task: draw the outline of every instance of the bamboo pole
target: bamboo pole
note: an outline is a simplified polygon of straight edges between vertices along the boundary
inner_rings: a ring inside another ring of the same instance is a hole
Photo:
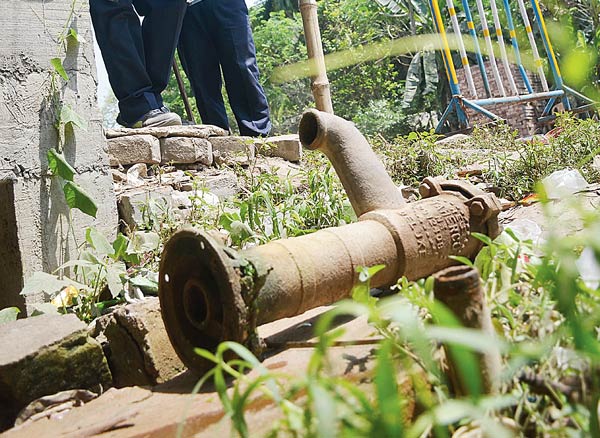
[[[174,57],[173,62],[173,69],[176,79],[179,91],[184,104],[188,120],[194,124],[196,123],[186,90],[183,81],[176,59]]]
[[[315,75],[311,77],[311,87],[317,109],[329,113],[333,114],[333,109],[331,97],[329,81],[327,75],[317,13],[317,5],[316,0],[299,0],[299,6],[302,17],[308,55],[309,60],[313,60],[315,71]]]

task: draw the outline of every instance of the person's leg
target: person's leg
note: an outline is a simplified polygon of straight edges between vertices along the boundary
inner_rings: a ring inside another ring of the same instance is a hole
[[[90,0],[90,11],[97,41],[102,53],[112,88],[119,102],[120,119],[128,123],[132,123],[138,120],[151,110],[159,107],[154,94],[152,82],[146,70],[142,33],[139,18],[133,8],[131,0]]]
[[[146,69],[149,78],[159,106],[163,106],[161,94],[167,86],[171,73],[171,69],[179,35],[187,6],[186,0],[134,0],[134,4],[138,13],[144,17],[142,25],[142,32]]]
[[[227,130],[230,128],[221,92],[222,86],[221,71],[218,59],[217,49],[214,40],[214,34],[216,30],[215,21],[210,8],[206,6],[208,0],[199,3],[189,7],[185,17],[180,37],[178,49],[183,68],[191,84],[201,118],[203,123],[215,125]]]
[[[256,53],[248,15],[248,10],[244,0],[203,0],[213,6],[218,28],[217,45],[219,58],[223,72],[229,100],[241,134],[252,136],[268,135],[271,129],[271,124],[268,105],[264,91],[259,82],[259,72],[256,60]]]

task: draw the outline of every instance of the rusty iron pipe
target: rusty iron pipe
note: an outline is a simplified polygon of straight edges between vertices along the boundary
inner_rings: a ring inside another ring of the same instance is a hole
[[[354,124],[337,116],[316,110],[308,110],[302,116],[299,127],[299,136],[303,147],[312,150],[319,150],[324,153],[331,162],[348,196],[357,217],[374,210],[383,209],[394,209],[401,208],[405,203],[403,196],[388,174],[383,164],[372,149],[370,145]]]
[[[183,230],[176,233],[165,246],[160,268],[159,293],[163,317],[171,342],[184,363],[192,370],[202,372],[210,365],[194,353],[195,346],[213,350],[221,341],[230,340],[256,345],[255,329],[257,325],[300,314],[308,309],[333,303],[349,296],[358,279],[357,268],[363,266],[386,265],[384,269],[375,275],[371,282],[372,287],[390,286],[403,276],[413,280],[425,277],[454,263],[450,255],[474,258],[481,246],[481,242],[470,235],[474,231],[494,237],[498,234],[497,216],[501,208],[494,195],[484,193],[468,183],[459,181],[439,181],[429,178],[421,185],[424,199],[407,205],[365,139],[351,123],[332,115],[312,110],[305,113],[300,124],[300,136],[305,147],[322,150],[331,160],[360,219],[357,223],[321,230],[309,235],[275,241],[237,252],[218,244],[206,233],[194,230]]]
[[[464,266],[453,266],[445,269],[434,275],[434,292],[435,298],[447,306],[465,327],[480,330],[491,337],[495,336],[495,331],[492,323],[490,311],[486,302],[485,292],[482,288],[478,271],[472,267]],[[500,351],[495,350],[484,354],[479,354],[480,373],[484,391],[489,394],[495,392],[498,388],[501,365]],[[448,361],[448,372],[453,389],[456,394],[462,396],[473,395],[468,393],[468,386],[461,378],[458,368],[455,364],[450,349],[445,349]]]

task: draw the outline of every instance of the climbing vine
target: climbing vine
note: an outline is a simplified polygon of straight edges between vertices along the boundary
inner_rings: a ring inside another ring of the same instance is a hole
[[[70,79],[64,64],[70,46],[82,44],[86,42],[73,26],[74,21],[80,0],[72,0],[67,19],[57,38],[57,55],[49,61],[52,67],[50,74],[50,91],[48,99],[52,111],[55,116],[54,126],[57,136],[57,146],[48,150],[47,154],[48,162],[48,168],[52,176],[56,177],[60,180],[67,205],[71,209],[78,209],[89,216],[96,217],[97,206],[94,200],[75,181],[76,170],[66,161],[63,150],[67,138],[73,135],[75,128],[87,130],[87,123],[71,106],[63,101],[63,90],[65,85],[69,83]]]

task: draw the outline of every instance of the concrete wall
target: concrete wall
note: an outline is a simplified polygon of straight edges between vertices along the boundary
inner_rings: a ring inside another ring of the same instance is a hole
[[[77,256],[77,250],[73,236],[69,233],[68,212],[60,182],[48,176],[46,152],[58,144],[57,132],[54,126],[57,108],[52,98],[50,75],[52,58],[61,56],[69,77],[68,83],[59,78],[56,95],[89,123],[87,130],[76,129],[65,139],[64,152],[67,160],[78,172],[75,179],[97,202],[99,209],[96,221],[78,211],[73,211],[73,226],[79,243],[83,242],[85,227],[93,225],[109,236],[114,235],[117,225],[116,206],[100,115],[96,102],[96,82],[91,30],[87,0],[3,0],[0,6],[0,227],[0,307],[24,304],[18,295],[24,278],[39,270],[50,272],[63,262]],[[71,26],[87,41],[80,44],[70,43],[66,54],[60,50],[57,38],[69,20],[70,10],[75,5]],[[18,248],[13,244],[18,238]]]

